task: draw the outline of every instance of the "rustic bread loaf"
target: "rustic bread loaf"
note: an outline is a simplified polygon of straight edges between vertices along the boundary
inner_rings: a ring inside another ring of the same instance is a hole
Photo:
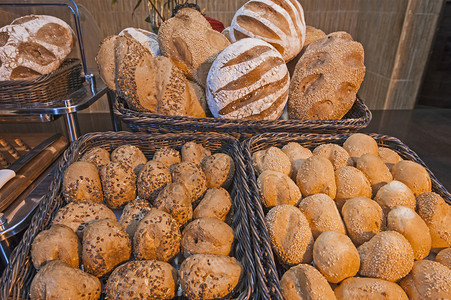
[[[389,300],[393,299],[402,300],[408,300],[407,295],[401,287],[395,283],[380,279],[372,278],[355,277],[344,280],[334,291],[337,300],[357,299],[362,300],[374,300],[372,299]]]
[[[255,1],[248,1],[236,12],[231,24],[230,37],[233,42],[249,37],[261,39],[269,43],[279,51],[286,62],[295,57],[301,50],[305,41],[306,28],[303,9],[299,1],[291,0],[259,0]]]
[[[77,161],[68,166],[63,175],[63,194],[67,201],[91,200],[92,201],[102,203],[103,201],[103,193],[99,173],[97,167],[92,163],[85,161]]]
[[[206,94],[208,105],[213,116],[218,118],[239,119],[270,120],[277,120],[281,115],[288,99],[289,75],[285,62],[276,49],[269,44],[261,40],[253,38],[241,40],[229,46],[220,53],[212,65],[207,78]]]
[[[120,37],[116,35],[112,35],[107,37],[101,42],[96,58],[95,58],[97,65],[100,77],[105,84],[112,90],[116,90],[116,84],[115,80],[116,72],[116,45],[123,43],[127,43],[128,38],[124,37]]]
[[[127,37],[135,40],[145,47],[153,56],[157,56],[161,55],[159,47],[158,39],[158,35],[152,32],[139,28],[128,27],[122,30],[118,35]]]
[[[132,168],[127,164],[120,162],[110,162],[100,168],[100,174],[105,202],[108,207],[112,209],[117,209],[136,198],[136,175]]]

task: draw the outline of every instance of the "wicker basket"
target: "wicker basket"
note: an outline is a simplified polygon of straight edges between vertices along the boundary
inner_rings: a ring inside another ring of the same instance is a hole
[[[200,118],[177,116],[171,116],[134,111],[128,108],[124,100],[117,96],[113,104],[113,108],[114,114],[130,127],[133,131],[140,132],[160,132],[164,133],[171,132],[222,132],[236,135],[241,139],[248,138],[255,134],[270,132],[285,132],[298,133],[302,132],[333,133],[341,132],[342,133],[355,132],[367,126],[371,120],[372,115],[367,106],[358,97],[348,113],[341,120],[279,120],[275,121],[237,120],[213,118]]]
[[[242,146],[243,156],[247,164],[247,180],[243,185],[243,189],[246,194],[250,206],[254,213],[250,214],[252,223],[250,224],[254,251],[255,251],[255,263],[257,270],[257,277],[258,281],[264,280],[265,283],[258,282],[258,288],[264,287],[260,292],[262,299],[283,299],[280,287],[279,280],[286,269],[278,264],[273,255],[267,229],[265,223],[265,215],[260,196],[258,192],[255,173],[252,164],[251,156],[253,152],[265,149],[272,146],[280,147],[290,142],[297,142],[303,146],[312,150],[317,146],[324,143],[333,143],[342,145],[349,135],[339,134],[332,135],[326,134],[298,134],[261,134],[245,141]],[[447,203],[451,204],[451,195],[437,179],[415,152],[410,149],[398,139],[389,136],[376,134],[370,134],[377,142],[379,146],[390,148],[399,154],[403,159],[412,160],[424,166],[428,172],[432,181],[432,190],[442,196]]]
[[[62,182],[63,174],[67,167],[90,148],[100,146],[110,151],[123,144],[130,144],[139,147],[149,159],[155,150],[164,146],[171,147],[179,150],[183,144],[189,141],[194,141],[201,144],[212,152],[222,152],[228,154],[234,159],[236,170],[233,187],[231,192],[234,215],[231,222],[231,226],[234,230],[236,241],[233,251],[235,256],[241,263],[243,267],[243,274],[241,282],[231,297],[238,299],[249,299],[255,296],[256,290],[256,285],[254,261],[252,253],[247,206],[245,204],[241,184],[245,179],[245,166],[241,157],[238,141],[232,137],[224,134],[208,133],[180,134],[156,134],[152,135],[140,133],[136,134],[123,132],[107,132],[103,133],[92,133],[84,135],[75,142],[71,146],[63,155],[54,178],[45,197],[41,202],[33,218],[30,226],[24,235],[22,240],[11,255],[10,263],[3,273],[0,299],[16,299],[27,298],[30,285],[33,278],[36,273],[30,258],[30,250],[32,241],[39,232],[49,227],[51,222],[59,208],[65,205],[65,201],[62,196]]]
[[[16,80],[0,81],[0,104],[3,107],[26,107],[40,105],[52,105],[64,97],[78,89],[83,84],[83,78],[81,74],[82,67],[79,59],[66,59],[57,70],[45,75],[29,80]]]

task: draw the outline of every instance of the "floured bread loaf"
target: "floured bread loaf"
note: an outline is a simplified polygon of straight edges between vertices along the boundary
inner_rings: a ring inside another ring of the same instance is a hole
[[[101,43],[99,47],[98,53],[95,59],[98,67],[100,77],[105,84],[112,90],[116,90],[116,84],[115,80],[116,72],[116,57],[115,50],[118,45],[123,44],[127,44],[128,38],[126,37],[120,37],[117,35],[113,35],[105,38]]]
[[[146,30],[138,28],[129,27],[122,30],[119,34],[119,36],[124,36],[129,38],[134,39],[137,41],[147,49],[153,56],[157,56],[161,55],[158,42],[158,37],[156,34]]]
[[[0,28],[0,80],[17,80],[34,78],[51,72],[57,69],[63,61],[72,50],[74,44],[73,33],[69,25],[61,19],[52,16],[42,15],[29,15],[14,20],[11,24]]]
[[[213,61],[219,52],[231,44],[226,37],[213,29],[207,20],[197,10],[189,8],[183,8],[177,12],[176,16],[165,21],[160,27],[158,37],[162,55],[169,57],[183,72],[190,79],[196,81],[204,87],[208,72]]]
[[[296,66],[290,87],[288,106],[288,114],[291,119],[340,119],[348,112],[355,102],[356,94],[360,87],[365,75],[364,57],[364,51],[361,44],[352,40],[351,36],[344,32],[335,32],[327,36],[310,44],[306,49]]]
[[[233,42],[249,37],[258,38],[269,43],[279,51],[286,62],[295,57],[301,50],[305,40],[306,28],[303,9],[299,2],[295,0],[253,0],[247,2],[236,12],[231,24],[230,37]]]
[[[208,105],[213,115],[218,118],[268,120],[276,120],[281,116],[288,98],[289,76],[285,62],[279,52],[269,44],[261,40],[253,38],[254,39],[243,39],[229,46],[220,53],[214,62],[208,75],[206,92]]]

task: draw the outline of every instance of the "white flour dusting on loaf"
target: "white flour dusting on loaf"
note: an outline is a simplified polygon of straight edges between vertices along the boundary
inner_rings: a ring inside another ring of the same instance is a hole
[[[119,34],[119,36],[123,36],[135,39],[137,41],[147,49],[148,49],[150,53],[154,56],[159,56],[161,55],[158,42],[158,37],[156,34],[146,30],[138,28],[129,27],[122,30]]]

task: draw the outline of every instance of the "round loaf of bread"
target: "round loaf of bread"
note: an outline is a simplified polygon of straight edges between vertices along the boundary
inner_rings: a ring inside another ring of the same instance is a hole
[[[122,211],[119,221],[119,223],[127,233],[132,241],[138,225],[139,223],[151,209],[150,205],[148,201],[143,199],[137,199],[127,203]]]
[[[253,38],[254,39],[243,39],[230,45],[221,52],[213,63],[207,77],[206,95],[208,105],[213,116],[217,118],[265,120],[276,120],[281,116],[288,98],[289,76],[287,67],[280,53],[271,45],[261,40]]]
[[[309,149],[302,146],[298,143],[294,142],[291,142],[283,146],[281,150],[287,155],[290,161],[291,166],[291,170],[289,176],[294,180],[296,180],[296,176],[301,165],[305,160],[313,155],[311,151]]]
[[[165,165],[168,169],[171,165],[176,164],[181,162],[181,157],[180,153],[176,150],[168,147],[161,147],[155,151],[154,155],[152,159],[155,161],[158,161]]]
[[[172,177],[174,183],[179,183],[183,184],[190,195],[191,203],[196,202],[204,193],[207,189],[207,186],[205,174],[199,166],[193,163],[189,162],[183,162],[173,166],[171,170]]]
[[[167,185],[163,188],[155,199],[153,203],[154,206],[159,209],[170,214],[179,224],[181,226],[185,224],[192,219],[193,215],[193,209],[191,203],[191,198],[189,193],[186,189],[184,185],[180,183],[172,183]]]
[[[325,299],[329,300],[335,299],[334,293],[329,284],[322,274],[313,266],[306,264],[300,264],[290,268],[287,272],[285,272],[280,281],[281,292],[284,298],[288,300],[295,299],[306,299],[316,300]]]
[[[152,260],[145,260],[143,261],[131,261],[123,264],[115,269],[109,277],[105,287],[105,292],[107,299],[133,299],[137,298],[142,299],[171,299],[175,297],[177,282],[177,272],[169,263]]]
[[[344,280],[334,291],[337,300],[355,299],[368,300],[376,299],[385,300],[397,299],[400,300],[408,300],[407,295],[401,287],[395,283],[381,279],[373,278],[354,277]]]
[[[313,150],[313,155],[317,155],[322,156],[330,160],[335,170],[341,167],[348,166],[353,166],[353,161],[350,157],[348,153],[342,146],[336,144],[330,143],[320,145]]]
[[[232,158],[228,155],[224,153],[217,153],[206,157],[202,160],[201,165],[202,169],[205,174],[206,178],[207,188],[220,187],[228,188],[232,182],[235,172],[235,164]]]
[[[448,268],[437,262],[426,260],[421,260],[414,263],[412,270],[407,276],[400,281],[400,285],[411,299],[451,299],[451,269]]]
[[[336,184],[334,171],[332,163],[327,159],[321,156],[313,156],[305,160],[305,161],[301,166],[298,172],[296,179],[297,184],[301,191],[304,197],[315,194],[319,193],[323,193],[327,195],[333,199],[336,197]]]
[[[309,263],[312,261],[313,241],[314,243],[313,236],[306,218],[300,210],[293,206],[289,205],[280,205],[271,209],[266,216],[266,223],[272,247],[282,263],[289,265],[296,265],[300,263]]]
[[[211,154],[210,150],[209,150],[205,148],[200,144],[192,141],[186,143],[182,146],[181,151],[182,162],[191,162],[197,165],[200,165],[203,159]]]
[[[169,214],[159,209],[152,209],[140,222],[134,236],[133,245],[135,258],[139,260],[152,260],[167,261],[174,257],[179,253],[180,247],[181,235],[178,222]]]
[[[34,277],[30,287],[30,299],[70,299],[93,300],[99,299],[101,294],[101,284],[98,278],[82,271],[80,269],[72,267],[60,260],[53,260],[44,265]]]
[[[194,254],[208,254],[229,255],[234,238],[234,233],[232,228],[224,222],[215,218],[203,218],[195,219],[186,226],[182,233],[182,239],[181,243],[184,256],[187,257]]]
[[[451,248],[447,248],[442,250],[436,255],[435,261],[440,263],[446,266],[450,269],[451,269]]]
[[[354,133],[347,138],[342,147],[347,151],[354,162],[357,162],[358,158],[367,153],[372,153],[370,154],[378,155],[378,146],[376,141],[370,136],[365,134],[359,133]]]
[[[412,247],[406,238],[398,232],[392,231],[383,231],[374,236],[373,238],[359,247],[358,248],[360,259],[360,268],[359,273],[361,276],[378,278],[393,282],[397,281],[407,275],[412,268],[414,261],[414,257]]]
[[[371,198],[372,192],[371,185],[368,179],[363,172],[356,168],[351,166],[345,166],[340,168],[335,171],[335,176],[337,189],[337,193],[335,199],[338,208],[341,209],[346,201],[353,198],[358,197],[362,197]]]
[[[342,233],[335,231],[328,231],[321,234],[315,241],[313,249],[313,260],[315,265],[328,281],[332,283],[337,283],[349,277],[355,276],[359,270],[360,262],[359,253],[349,237]]]
[[[288,114],[290,119],[340,119],[350,110],[354,103],[356,98],[356,94],[360,87],[365,75],[364,56],[364,51],[361,44],[353,40],[349,34],[342,32],[334,32],[323,38],[312,43],[308,46],[297,64],[290,84],[289,93],[289,99],[287,107]]]
[[[92,163],[84,161],[77,161],[68,166],[64,173],[63,180],[63,194],[67,201],[89,200],[101,203],[103,202],[103,193],[99,173],[97,167]]]
[[[100,174],[105,202],[110,209],[117,209],[136,198],[136,176],[134,171],[129,165],[119,162],[110,162],[100,168]]]
[[[179,281],[184,295],[190,299],[215,299],[222,298],[226,296],[235,289],[239,282],[242,274],[242,265],[233,257],[220,255],[202,254],[197,254],[189,257],[183,261],[178,272],[179,276]]]
[[[383,147],[378,147],[378,150],[379,156],[386,165],[390,171],[391,171],[394,165],[398,162],[402,160],[398,153],[391,149]]]
[[[230,34],[233,43],[247,37],[257,38],[266,41],[276,48],[280,53],[285,61],[288,62],[298,54],[301,50],[305,41],[306,28],[303,9],[301,5],[298,1],[287,0],[269,1],[261,0],[255,1],[247,1],[236,13],[232,20]]]
[[[83,235],[82,258],[84,269],[87,272],[98,277],[102,277],[108,273],[121,263],[128,260],[130,258],[131,250],[131,243],[128,234],[116,220],[107,219],[103,219],[91,223],[86,226]]]
[[[408,240],[412,247],[415,260],[421,260],[428,256],[431,249],[431,238],[428,227],[421,217],[412,209],[404,206],[396,206],[387,214],[387,230],[397,231],[403,235]]]
[[[346,234],[345,226],[335,203],[329,196],[320,193],[320,194],[311,195],[303,199],[298,206],[301,211],[304,215],[308,221],[313,235],[314,239],[317,239],[320,234],[327,231],[336,231],[341,233]]]
[[[422,193],[431,192],[431,179],[428,172],[424,167],[417,163],[412,161],[403,160],[397,163],[392,169],[393,179],[400,181],[407,185],[411,189],[415,196],[417,196]]]
[[[387,215],[390,210],[399,205],[407,207],[415,210],[416,205],[416,201],[415,196],[411,190],[403,183],[397,180],[393,180],[379,189],[374,199],[381,207],[383,211],[385,216]]]
[[[289,157],[280,149],[276,147],[271,147],[265,150],[261,150],[253,153],[252,158],[254,168],[258,175],[264,171],[268,170],[280,172],[286,175],[290,175],[291,169],[291,165]]]
[[[232,205],[230,194],[223,188],[219,187],[215,187],[207,190],[204,196],[200,202],[195,209],[193,214],[193,218],[195,219],[207,217],[216,218],[222,221],[225,221],[227,216],[228,215]]]
[[[156,198],[160,192],[164,187],[172,182],[171,174],[168,168],[164,164],[153,160],[146,163],[139,173],[137,181],[137,187],[138,195],[140,198],[148,200],[152,202]]]
[[[369,180],[372,188],[372,194],[375,196],[380,187],[386,184],[391,181],[392,181],[393,177],[388,168],[379,156],[369,153],[363,155],[357,160],[356,165],[357,168],[364,173]]]
[[[121,43],[126,44],[129,39],[125,37],[120,37],[117,35],[113,35],[107,37],[101,42],[96,58],[95,58],[97,65],[100,77],[104,83],[108,86],[108,88],[114,91],[116,90],[116,84],[115,80],[116,72],[116,60],[115,49],[117,45]]]
[[[116,162],[121,162],[128,165],[137,173],[138,169],[147,162],[147,159],[142,151],[138,147],[131,145],[124,145],[116,148],[111,154],[111,161]]]
[[[120,36],[124,36],[128,38],[136,40],[138,42],[148,50],[153,56],[157,56],[161,55],[158,40],[158,35],[152,32],[139,28],[128,27],[122,30],[118,35]]]
[[[87,151],[80,160],[90,162],[97,166],[98,168],[110,162],[110,155],[108,151],[103,148],[99,147],[94,147]]]
[[[261,173],[257,179],[257,183],[258,189],[264,205],[269,208],[279,205],[287,204],[290,205],[298,205],[301,200],[302,196],[301,192],[299,188],[296,184],[291,178],[284,174],[276,171],[267,170]]]
[[[47,229],[40,232],[33,241],[31,249],[31,257],[34,267],[38,270],[45,262],[52,260],[60,260],[75,268],[79,268],[79,257],[81,250],[81,245],[75,232],[70,228],[64,225],[56,224]]]

